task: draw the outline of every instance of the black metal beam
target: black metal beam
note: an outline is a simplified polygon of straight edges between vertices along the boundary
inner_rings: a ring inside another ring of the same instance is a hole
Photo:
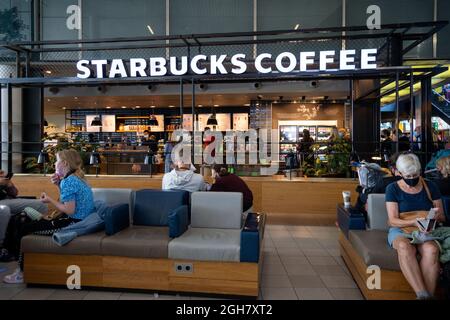
[[[168,40],[197,39],[219,38],[248,37],[274,36],[284,34],[336,33],[364,31],[368,35],[368,31],[372,32],[375,30],[368,30],[366,25],[362,26],[340,27],[313,28],[293,30],[295,29],[287,29],[267,31],[245,32],[193,34],[189,34],[162,36],[128,37],[106,38],[83,40],[60,40],[38,41],[30,41],[16,42],[15,44],[20,46],[25,45],[49,45],[84,44],[93,44],[104,43],[127,42],[152,41]],[[434,29],[437,28],[444,28],[448,23],[448,21],[440,21],[435,21],[408,23],[388,24],[380,26],[382,27],[378,30],[409,28],[421,28],[430,27]],[[0,43],[0,46],[9,44],[7,43]]]

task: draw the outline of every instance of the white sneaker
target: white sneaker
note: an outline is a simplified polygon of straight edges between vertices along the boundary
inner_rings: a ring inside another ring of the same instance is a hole
[[[10,284],[19,284],[24,283],[23,274],[23,272],[19,269],[21,268],[17,268],[13,273],[4,277],[3,282]]]

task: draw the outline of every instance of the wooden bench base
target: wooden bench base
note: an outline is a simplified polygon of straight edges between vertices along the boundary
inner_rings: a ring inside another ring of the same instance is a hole
[[[381,269],[381,289],[369,289],[367,286],[367,279],[372,275],[367,272],[367,266],[360,256],[357,253],[347,238],[346,238],[342,232],[339,237],[339,240],[341,255],[350,271],[358,286],[365,298],[369,300],[400,300],[415,299],[416,295],[404,277],[401,271],[385,270]]]
[[[26,284],[57,285],[66,285],[68,279],[71,274],[67,273],[67,269],[71,264],[79,267],[81,271],[81,286],[93,287],[156,290],[176,292],[192,292],[257,297],[259,293],[259,287],[260,263],[234,262],[187,261],[164,259],[152,259],[106,256],[63,255],[35,253],[26,253],[24,261],[24,275]],[[177,272],[175,266],[179,263],[188,263],[192,265],[192,272]]]

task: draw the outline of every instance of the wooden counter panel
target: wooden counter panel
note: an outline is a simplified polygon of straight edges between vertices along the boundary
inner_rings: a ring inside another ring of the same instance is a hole
[[[337,182],[308,183],[308,182],[297,183],[263,182],[261,187],[262,211],[272,214],[278,213],[289,214],[331,214],[335,217],[336,211],[336,204],[342,202],[342,190],[350,190],[355,198],[356,193],[354,191],[358,182],[351,180],[347,181]]]
[[[254,211],[268,213],[268,223],[318,225],[330,225],[335,221],[336,209],[336,204],[342,202],[342,190],[350,190],[352,194],[352,202],[356,202],[356,188],[358,181],[350,179],[328,179],[298,178],[291,180],[282,179],[278,176],[271,179],[267,177],[243,177],[252,191],[254,200],[253,207]],[[97,177],[89,175],[87,179],[89,184],[95,188],[130,188],[135,190],[147,188],[160,189],[162,182],[162,175],[152,177],[146,176],[101,176]],[[59,196],[58,188],[50,183],[50,176],[34,175],[18,175],[14,176],[13,181],[19,190],[20,195],[29,195],[39,197],[43,190],[56,200]]]

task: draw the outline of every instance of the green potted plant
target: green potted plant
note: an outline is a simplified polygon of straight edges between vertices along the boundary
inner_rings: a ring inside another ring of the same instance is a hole
[[[51,144],[43,148],[43,151],[47,152],[49,160],[45,165],[48,173],[54,173],[54,165],[56,161],[56,156],[57,152],[67,149],[73,149],[79,152],[84,165],[88,163],[90,153],[94,151],[93,145],[89,143],[80,137],[71,138],[65,133],[52,133],[42,140],[56,140],[56,144]],[[24,161],[25,168],[26,172],[31,173],[38,173],[42,172],[41,164],[38,164],[37,157],[27,157]]]

